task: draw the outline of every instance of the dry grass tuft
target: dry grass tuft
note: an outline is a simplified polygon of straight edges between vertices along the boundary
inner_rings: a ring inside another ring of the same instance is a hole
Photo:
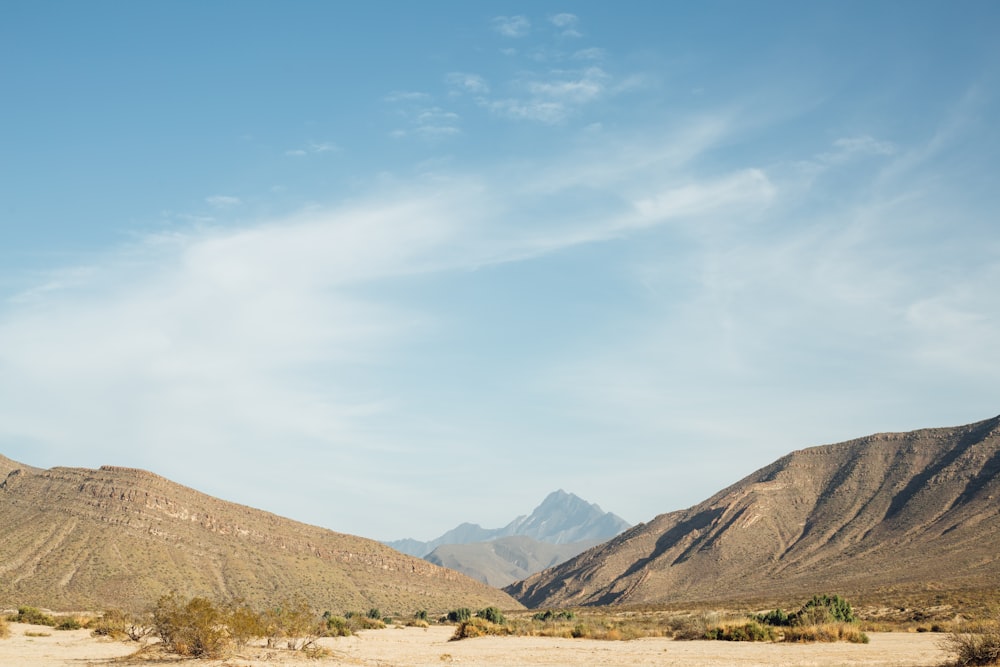
[[[968,632],[953,632],[940,642],[943,648],[956,654],[956,660],[954,664],[960,667],[990,665],[1000,664],[1000,629],[996,626],[981,626],[970,628]]]

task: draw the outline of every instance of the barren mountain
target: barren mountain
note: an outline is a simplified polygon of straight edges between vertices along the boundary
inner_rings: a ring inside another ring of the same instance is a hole
[[[208,496],[146,471],[105,466],[97,470],[70,468],[34,469],[0,456],[0,609],[27,603],[57,609],[99,609],[113,606],[144,607],[169,590],[265,603],[303,597],[316,608],[340,613],[377,607],[386,612],[408,615],[419,609],[438,611],[463,606],[520,607],[507,595],[453,571],[395,551],[375,541],[337,533]]]
[[[530,515],[517,517],[504,527],[495,529],[486,529],[474,523],[464,523],[433,540],[426,542],[410,539],[387,542],[389,546],[412,555],[424,557],[440,546],[484,542],[504,537],[521,536],[552,544],[567,544],[572,542],[601,541],[614,537],[630,526],[627,522],[611,512],[604,512],[598,505],[587,502],[574,494],[566,492],[560,489],[548,495]]]
[[[505,589],[529,607],[703,601],[824,592],[857,593],[878,589],[996,587],[1000,579],[1000,421],[999,417],[967,426],[875,435],[852,441],[795,451],[689,509],[664,514],[568,561]]]
[[[563,562],[604,540],[592,540],[557,544],[553,544],[522,536],[509,536],[489,541],[467,544],[446,544],[438,547],[424,558],[429,562],[462,572],[470,577],[496,587],[502,587],[523,579],[534,573]]]

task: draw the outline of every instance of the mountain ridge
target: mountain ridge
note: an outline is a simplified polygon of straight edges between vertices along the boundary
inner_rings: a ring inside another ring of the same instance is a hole
[[[874,586],[981,585],[1000,580],[1000,562],[995,547],[1000,541],[1000,416],[964,426],[870,435],[850,441],[796,450],[689,508],[663,514],[561,564],[504,589],[529,607],[616,604],[643,604],[752,597],[797,591],[811,593],[834,586],[843,592],[870,590]]]
[[[408,554],[424,558],[439,546],[485,542],[505,537],[522,536],[553,544],[559,544],[609,538],[630,527],[625,520],[610,512],[604,512],[596,503],[589,503],[576,495],[560,489],[551,493],[528,515],[520,515],[503,527],[495,529],[486,529],[477,524],[464,522],[435,539],[424,542],[410,538],[385,542],[389,546]]]
[[[313,526],[250,507],[221,500],[141,469],[107,466],[96,469],[61,467],[38,469],[1,457],[0,468],[0,535],[0,605],[27,604],[57,608],[143,607],[168,591],[270,603],[299,596],[317,608],[343,611],[376,607],[410,614],[417,608],[446,609],[456,605],[518,607],[509,596],[453,571],[394,551],[378,542]]]

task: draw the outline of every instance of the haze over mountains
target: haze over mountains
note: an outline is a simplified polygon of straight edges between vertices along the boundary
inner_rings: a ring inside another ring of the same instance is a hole
[[[652,603],[746,599],[753,597],[825,592],[858,593],[892,589],[995,587],[1000,580],[1000,417],[965,426],[873,435],[839,444],[815,447],[791,453],[689,509],[664,514],[574,558],[505,589],[529,607]]]
[[[386,612],[411,614],[419,609],[439,611],[460,606],[520,606],[504,593],[451,570],[399,553],[376,541],[337,533],[208,496],[146,471],[108,466],[96,470],[58,467],[46,470],[29,467],[0,456],[0,608],[26,604],[61,609],[143,608],[171,589],[187,595],[208,595],[222,599],[243,598],[256,603],[275,603],[300,597],[319,609],[340,613],[377,607]]]
[[[412,555],[423,557],[430,562],[460,571],[477,580],[499,587],[507,585],[566,560],[587,549],[618,535],[630,525],[622,518],[561,489],[550,494],[528,516],[519,516],[502,528],[486,529],[477,524],[464,523],[429,542],[407,539],[386,543],[394,548]]]

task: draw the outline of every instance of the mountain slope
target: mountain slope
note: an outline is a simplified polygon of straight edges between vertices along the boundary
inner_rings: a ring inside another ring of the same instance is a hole
[[[442,545],[468,544],[493,540],[504,537],[523,536],[551,544],[562,544],[587,541],[603,541],[613,537],[629,527],[628,523],[613,513],[605,513],[598,505],[588,503],[574,494],[559,490],[548,495],[538,507],[528,516],[519,516],[503,528],[486,529],[476,524],[464,523],[433,540],[426,542],[410,539],[387,542],[389,546],[414,556],[424,557]]]
[[[301,596],[316,608],[339,612],[377,607],[387,612],[411,614],[417,609],[443,610],[460,606],[476,607],[489,605],[511,608],[520,606],[505,594],[452,571],[397,552],[377,542],[296,522],[262,511],[213,498],[146,471],[106,466],[96,470],[72,468],[34,469],[0,457],[0,514],[0,608],[26,604],[58,608],[144,607],[169,590],[265,603]]]
[[[875,435],[844,443],[795,451],[691,508],[662,515],[566,562],[505,589],[529,607],[722,600],[774,594],[863,591],[885,586],[995,586],[1000,577],[1000,421],[999,417],[967,426]]]
[[[508,536],[485,542],[466,544],[446,544],[438,547],[424,558],[429,562],[461,572],[470,577],[496,587],[505,586],[547,568],[563,562],[600,542],[596,540],[573,542],[566,544],[553,544],[522,536]]]

